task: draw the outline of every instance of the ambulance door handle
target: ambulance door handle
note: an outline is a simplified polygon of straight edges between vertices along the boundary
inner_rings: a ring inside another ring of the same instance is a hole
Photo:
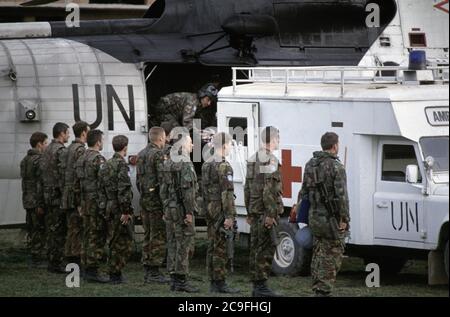
[[[383,203],[379,203],[378,202],[377,207],[383,209],[387,209],[389,207],[387,202],[381,202]]]

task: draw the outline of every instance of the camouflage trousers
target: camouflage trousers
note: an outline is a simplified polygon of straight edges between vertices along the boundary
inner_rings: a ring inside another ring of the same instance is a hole
[[[145,232],[143,244],[142,261],[144,266],[149,266],[159,267],[163,264],[166,254],[166,225],[163,219],[163,212],[158,210],[148,211],[143,209],[141,214],[143,225]]]
[[[30,253],[33,260],[39,260],[43,257],[45,253],[46,237],[46,215],[38,216],[36,209],[27,209],[26,212],[27,243],[27,247]]]
[[[98,214],[94,214],[90,213],[83,216],[83,231],[82,250],[81,263],[83,267],[91,269],[97,269],[104,263],[106,256],[105,247],[106,243],[107,231],[106,221],[105,221],[104,217]]]
[[[268,280],[271,271],[273,258],[275,251],[275,246],[271,238],[271,231],[265,227],[264,222],[262,217],[255,219],[251,226],[250,233],[250,260],[249,258],[250,266],[251,280],[254,282],[259,281]]]
[[[83,226],[83,222],[82,218],[76,209],[71,209],[66,211],[67,217],[67,234],[65,246],[65,257],[79,257],[81,254],[81,245]]]
[[[189,262],[193,255],[194,247],[193,249],[195,238],[195,218],[192,224],[187,225],[183,222],[185,218],[181,211],[177,208],[170,208],[165,214],[167,238],[168,257],[167,261],[168,271],[170,274],[189,275]]]
[[[344,250],[343,243],[339,240],[332,240],[314,237],[312,262],[311,265],[312,285],[312,289],[314,292],[331,293],[335,283],[337,274],[341,267]]]
[[[47,251],[49,265],[58,266],[62,264],[64,260],[64,249],[67,232],[66,215],[59,207],[55,206],[48,207],[47,225],[48,223],[47,246]]]
[[[206,262],[208,274],[211,281],[222,281],[226,279],[227,271],[227,260],[228,262],[226,251],[226,238],[224,234],[217,232],[216,228],[215,223],[208,223],[208,242],[207,257]]]
[[[120,220],[121,215],[113,215],[108,223],[108,230],[110,239],[109,242],[109,250],[108,265],[110,274],[117,274],[121,272],[125,266],[132,252],[133,241],[133,237],[131,231],[126,227],[128,226],[122,224]]]

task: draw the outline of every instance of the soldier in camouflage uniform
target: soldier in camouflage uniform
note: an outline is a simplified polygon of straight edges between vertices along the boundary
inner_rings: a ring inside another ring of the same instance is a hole
[[[103,133],[98,130],[92,130],[88,132],[87,140],[88,150],[80,157],[76,163],[76,169],[77,177],[75,185],[75,204],[82,207],[80,208],[83,220],[82,256],[81,263],[85,270],[84,278],[88,281],[104,283],[110,281],[99,274],[98,270],[105,258],[105,248],[107,233],[106,218],[106,195],[100,181],[99,176],[100,169],[106,161],[100,152],[103,148]]]
[[[158,123],[162,126],[168,125],[172,128],[181,126],[186,128],[189,130],[193,129],[193,123],[194,117],[202,120],[202,127],[198,127],[200,130],[210,126],[215,127],[217,126],[217,122],[216,115],[217,109],[216,105],[218,92],[216,87],[212,84],[206,84],[197,94],[184,92],[173,93],[162,97],[155,107],[155,111]]]
[[[226,247],[227,237],[222,230],[232,230],[236,214],[232,165],[225,159],[229,154],[232,140],[230,135],[223,133],[218,133],[213,137],[214,155],[203,164],[202,169],[202,181],[203,195],[206,219],[208,227],[208,237],[209,243],[207,253],[207,270],[209,274],[211,283],[210,291],[214,293],[229,293],[233,294],[241,292],[237,289],[233,289],[225,283],[227,270],[226,266],[227,260]]]
[[[120,284],[124,282],[122,271],[131,254],[132,250],[133,235],[131,227],[133,212],[132,201],[133,197],[131,181],[129,175],[130,171],[125,159],[128,149],[128,137],[121,135],[113,137],[112,143],[115,153],[113,157],[104,164],[100,171],[100,181],[103,187],[107,197],[106,212],[106,218],[108,222],[109,240],[109,256],[108,261],[110,280],[111,284]]]
[[[35,132],[30,139],[31,148],[20,164],[22,183],[22,198],[23,206],[26,211],[27,237],[28,246],[31,256],[31,266],[36,267],[40,265],[45,248],[46,229],[45,224],[45,209],[42,178],[42,154],[47,146],[47,135],[40,132]]]
[[[198,93],[198,96],[200,100],[201,107],[198,107],[195,113],[194,119],[201,119],[201,127],[195,127],[199,130],[205,130],[206,128],[213,127],[211,128],[217,127],[217,103],[218,89],[214,84],[210,83],[202,87]]]
[[[339,137],[335,133],[329,132],[324,135],[321,140],[322,152],[315,152],[313,158],[306,164],[303,184],[301,192],[301,197],[308,197],[311,203],[311,208],[309,214],[309,223],[314,237],[313,248],[313,255],[311,267],[312,283],[312,288],[317,296],[330,296],[335,282],[337,274],[341,266],[344,249],[344,240],[346,232],[349,228],[350,217],[345,168],[340,162],[338,158],[339,146]],[[337,207],[340,219],[336,219],[339,228],[332,228],[333,224],[330,222],[331,216],[323,203],[323,199],[316,187],[316,179],[314,173],[316,173],[317,180],[323,183],[329,195],[328,200],[336,202]],[[333,231],[338,234],[333,234]]]
[[[171,278],[171,291],[176,291],[192,293],[199,292],[199,289],[187,283],[187,277],[189,273],[189,265],[190,255],[195,234],[194,218],[194,214],[197,210],[196,199],[198,191],[197,179],[193,164],[190,159],[190,154],[193,148],[192,141],[186,130],[181,137],[179,137],[172,147],[170,158],[164,162],[163,176],[163,180],[161,184],[161,198],[163,202],[164,212],[164,218],[166,222],[167,239],[168,247],[168,268]]]
[[[166,145],[166,138],[165,131],[159,127],[153,127],[149,133],[150,144],[138,154],[137,169],[137,177],[136,182],[138,190],[141,195],[140,203],[142,220],[145,232],[143,244],[143,254],[142,261],[145,271],[144,283],[150,283],[154,282],[163,284],[167,284],[170,280],[163,275],[159,269],[162,265],[166,255],[166,230],[165,223],[163,219],[163,208],[160,196],[160,186],[162,169],[165,157],[164,149]]]
[[[46,206],[48,213],[47,217],[48,227],[47,245],[48,251],[48,271],[55,273],[66,273],[62,266],[64,258],[64,248],[67,231],[66,224],[66,216],[64,212],[61,208],[61,202],[64,185],[65,162],[63,160],[66,149],[64,145],[70,139],[70,133],[69,126],[64,123],[56,123],[53,129],[53,140],[44,152],[42,161],[43,167],[44,194]]]
[[[177,92],[165,96],[160,99],[155,108],[155,112],[161,124],[162,123],[169,124],[171,127],[171,129],[179,126],[183,126],[191,130],[193,123],[193,119],[196,111],[199,106],[199,100],[197,94],[193,93],[183,92]]]
[[[61,208],[66,212],[67,218],[67,234],[65,248],[65,255],[68,263],[75,263],[80,265],[82,231],[82,219],[79,210],[79,206],[75,206],[75,198],[74,187],[76,170],[75,165],[78,159],[84,154],[86,150],[85,146],[89,129],[89,125],[85,122],[81,121],[76,123],[72,128],[76,139],[71,144],[64,153],[65,156],[62,160],[65,165],[64,186]]]
[[[274,242],[271,237],[271,230],[275,230],[274,226],[278,223],[279,217],[283,212],[282,191],[281,175],[279,162],[277,158],[273,155],[273,151],[277,150],[279,146],[279,132],[276,128],[268,127],[263,130],[261,135],[262,147],[256,154],[249,159],[247,166],[247,173],[245,186],[244,190],[245,194],[245,202],[248,213],[248,217],[247,222],[251,225],[250,238],[250,265],[251,279],[253,282],[253,289],[252,296],[257,297],[272,297],[281,296],[269,289],[266,283],[270,275],[272,262],[276,247]]]

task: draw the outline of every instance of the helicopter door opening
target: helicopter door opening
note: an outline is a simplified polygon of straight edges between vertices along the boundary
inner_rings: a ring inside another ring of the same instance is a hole
[[[162,116],[159,109],[156,106],[159,100],[166,95],[177,92],[197,93],[205,84],[212,83],[219,89],[225,86],[231,86],[232,72],[231,67],[220,67],[206,66],[198,64],[161,64],[149,63],[145,65],[144,77],[146,81],[148,116],[148,125],[149,129],[154,126],[161,126]],[[194,162],[196,172],[200,177],[201,171],[202,162]],[[179,126],[182,126],[182,122],[179,122]]]

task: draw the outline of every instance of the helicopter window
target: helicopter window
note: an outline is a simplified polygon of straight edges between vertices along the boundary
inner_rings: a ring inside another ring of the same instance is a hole
[[[243,118],[233,117],[234,118],[230,118],[228,123],[229,131],[233,138],[238,143],[242,142],[243,146],[248,146],[248,135],[246,130],[248,126],[248,123],[247,118]]]
[[[409,34],[410,42],[410,46],[413,47],[427,47],[426,33],[411,33]]]

